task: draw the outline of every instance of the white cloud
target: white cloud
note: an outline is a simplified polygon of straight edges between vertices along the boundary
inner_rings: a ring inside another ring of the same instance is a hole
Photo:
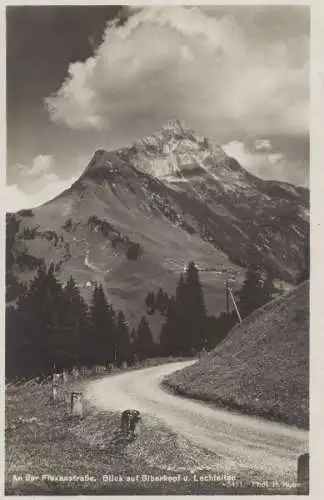
[[[247,170],[254,175],[264,179],[274,179],[288,182],[299,185],[307,186],[307,178],[304,159],[292,161],[287,159],[284,154],[271,152],[272,148],[270,140],[263,140],[260,144],[260,140],[256,140],[252,149],[247,148],[243,142],[237,141],[232,141],[222,146],[225,152],[230,156],[234,158]]]
[[[246,151],[244,143],[237,141],[232,141],[222,146],[226,154],[236,159],[244,168],[249,169],[252,165],[254,163],[255,155],[252,155]]]
[[[53,176],[52,180],[49,182],[37,182],[27,186],[29,191],[33,188],[33,192],[26,193],[22,187],[20,187],[16,184],[8,185],[6,189],[6,211],[13,212],[23,209],[36,207],[52,199],[66,189],[72,183],[74,179],[61,181],[59,178]]]
[[[5,198],[5,203],[6,211],[10,212],[14,212],[21,209],[30,207],[31,203],[29,196],[25,194],[22,190],[20,190],[17,184],[13,184],[6,187]]]
[[[105,31],[102,43],[93,56],[85,61],[70,64],[67,76],[57,93],[47,98],[46,103],[52,120],[74,129],[92,128],[111,132],[129,138],[133,135],[137,137],[150,132],[170,118],[179,117],[189,126],[219,142],[232,140],[238,130],[248,136],[306,133],[308,129],[308,64],[307,60],[308,40],[304,35],[286,42],[269,40],[264,43],[252,43],[243,27],[236,24],[234,17],[226,16],[217,18],[196,7],[151,7],[135,12],[123,26],[118,27],[110,24]],[[306,55],[296,58],[296,53]]]
[[[53,167],[53,156],[51,155],[38,155],[34,160],[30,168],[26,167],[26,172],[28,176],[35,176],[42,175],[45,173],[50,171]]]
[[[76,159],[73,176],[67,179],[61,178],[54,172],[63,166],[57,164],[55,157],[52,155],[39,155],[28,165],[17,164],[11,167],[20,173],[16,183],[8,185],[6,189],[6,211],[13,212],[23,209],[36,207],[54,198],[67,188],[78,178],[85,167],[88,159],[83,156]]]
[[[255,139],[254,146],[255,150],[260,150],[267,151],[271,150],[271,144],[269,140],[265,139],[257,139],[256,141]]]

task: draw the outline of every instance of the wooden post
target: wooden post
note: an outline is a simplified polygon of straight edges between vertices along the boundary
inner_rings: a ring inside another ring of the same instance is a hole
[[[136,369],[139,365],[139,360],[137,355],[135,353],[133,359],[133,364]]]
[[[128,433],[129,427],[129,410],[126,410],[122,412],[121,417],[121,432],[125,435],[129,434]]]
[[[57,388],[56,386],[52,386],[52,398],[51,398],[53,403],[55,404],[57,400]]]
[[[206,347],[203,347],[200,353],[200,357],[203,358],[207,355],[207,351]]]
[[[226,302],[226,313],[229,314],[229,293],[228,278],[225,283]]]
[[[304,453],[306,454],[303,454],[298,457],[297,470],[297,484],[298,482],[297,490],[297,494],[300,495],[308,495],[309,493],[309,453]]]
[[[67,370],[63,370],[63,376],[62,374],[63,378],[63,380],[64,386],[68,381],[68,374]]]
[[[83,416],[83,402],[82,393],[78,392],[72,392],[71,395],[71,416],[74,417],[82,418]]]
[[[232,300],[235,310],[236,313],[240,323],[242,322],[242,318],[239,310],[237,305],[233,294],[231,289],[228,286],[228,292]]]
[[[57,389],[59,381],[59,376],[57,373],[53,373],[52,376],[52,402],[55,403],[56,403],[57,399]]]

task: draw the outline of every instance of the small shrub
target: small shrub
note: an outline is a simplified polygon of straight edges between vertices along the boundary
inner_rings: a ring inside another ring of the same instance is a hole
[[[126,251],[126,255],[127,259],[132,260],[137,260],[140,255],[142,252],[141,247],[139,243],[136,243],[130,242]]]
[[[18,214],[19,215],[22,217],[34,217],[34,214],[32,210],[30,209],[23,209],[19,211]]]

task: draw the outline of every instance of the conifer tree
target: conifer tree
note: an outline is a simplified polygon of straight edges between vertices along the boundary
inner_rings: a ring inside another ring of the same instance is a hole
[[[163,305],[163,309],[162,314],[165,314],[168,306],[169,301],[169,297],[167,292],[164,292]]]
[[[192,352],[197,352],[205,345],[206,339],[206,320],[207,314],[202,286],[200,281],[198,269],[196,267],[193,261],[190,261],[186,270],[185,283],[185,296],[186,320],[186,326],[187,330],[185,333],[186,343]]]
[[[168,305],[166,313],[166,317],[161,329],[160,336],[160,354],[163,356],[177,355],[179,353],[179,349],[177,331],[177,315],[176,300],[174,296],[171,296]]]
[[[117,317],[116,330],[116,361],[117,365],[121,365],[124,361],[131,362],[131,352],[130,335],[129,330],[124,313],[120,310]]]
[[[51,373],[54,364],[61,367],[61,360],[60,358],[61,348],[59,339],[60,335],[60,317],[62,302],[62,284],[56,279],[54,265],[52,262],[46,271],[45,266],[40,266],[36,275],[29,288],[27,296],[27,305],[29,316],[36,314],[38,319],[30,317],[30,327],[36,340],[35,345],[39,344],[37,349],[39,354],[40,364],[44,373]]]
[[[20,223],[14,214],[6,214],[6,243],[5,247],[6,251],[6,264],[5,262],[6,270],[6,301],[8,302],[12,300],[17,296],[19,292],[18,287],[18,282],[14,274],[15,258],[14,250],[14,246],[16,242],[16,236],[19,230]]]
[[[183,275],[181,272],[177,286],[176,290],[175,301],[175,310],[173,318],[174,322],[174,345],[176,348],[175,355],[186,355],[190,353],[192,347],[190,339],[188,335],[189,329],[189,320],[188,295],[188,289]]]
[[[132,328],[131,332],[130,333],[130,361],[132,364],[136,362],[138,359],[136,351],[137,347],[137,337],[135,328]]]
[[[59,363],[59,354],[57,348],[57,337],[60,329],[59,318],[62,294],[62,287],[56,278],[54,272],[54,266],[50,265],[47,271],[44,262],[38,269],[36,275],[28,288],[23,285],[20,289],[20,294],[17,301],[17,307],[10,320],[15,340],[11,340],[14,345],[16,371],[23,375],[38,375],[51,373],[54,362]]]
[[[136,351],[137,355],[140,360],[147,359],[154,355],[154,345],[152,333],[149,326],[148,322],[145,316],[143,316],[138,327],[136,338],[136,344],[137,346]]]
[[[60,331],[62,354],[62,358],[65,367],[72,367],[87,362],[89,343],[88,309],[72,275],[64,288],[62,294],[61,326]]]
[[[225,312],[220,313],[217,317],[213,315],[207,317],[206,337],[206,341],[205,346],[208,350],[215,348],[218,344],[224,340],[227,335],[237,322],[238,320],[235,311],[229,313]]]
[[[309,280],[310,276],[310,238],[309,229],[306,234],[304,245],[303,254],[302,265],[302,269],[299,278],[299,283],[300,283],[306,280]]]
[[[18,377],[30,375],[37,375],[41,373],[40,358],[38,354],[39,344],[39,340],[36,336],[37,331],[34,327],[35,320],[39,325],[39,316],[33,317],[33,312],[35,315],[35,310],[31,311],[27,305],[27,298],[28,288],[22,287],[18,297],[16,306],[6,306],[5,327],[6,331],[5,368],[6,377]]]
[[[89,351],[89,364],[93,365],[96,364],[106,365],[107,363],[116,361],[115,337],[116,335],[114,319],[114,311],[107,301],[101,283],[99,286],[97,283],[93,292],[92,302],[90,310],[90,338],[91,348]]]
[[[200,282],[198,270],[193,262],[189,262],[186,272],[185,277],[181,274],[177,285],[175,297],[169,299],[166,315],[166,319],[162,327],[160,335],[160,347],[162,355],[182,355],[187,356],[199,351],[203,346],[207,345],[207,314],[202,287]]]
[[[145,303],[146,303],[147,311],[148,314],[154,314],[156,307],[156,303],[155,296],[154,292],[148,292]]]
[[[168,302],[168,294],[160,287],[157,294],[155,305],[156,310],[163,314],[166,310]]]
[[[274,284],[274,280],[270,273],[268,271],[264,271],[262,276],[261,274],[262,294],[262,299],[260,299],[263,303],[262,305],[267,303],[273,299],[275,294],[279,291],[275,286]]]
[[[19,313],[15,307],[11,306],[7,306],[5,310],[5,375],[6,379],[10,379],[23,373],[24,371],[22,363],[23,359],[18,358],[23,358],[23,354],[27,354],[21,343],[21,333],[18,327],[17,317]]]
[[[242,318],[244,318],[263,305],[270,301],[275,290],[273,285],[273,281],[270,275],[263,273],[263,276],[261,270],[255,267],[251,267],[247,269],[244,282],[242,287],[236,295],[238,302],[238,307]]]

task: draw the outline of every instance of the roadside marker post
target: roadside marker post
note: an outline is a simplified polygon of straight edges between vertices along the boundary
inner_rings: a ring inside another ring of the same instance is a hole
[[[298,482],[297,490],[297,494],[300,495],[308,495],[309,493],[309,453],[304,453],[306,454],[303,454],[298,457],[297,468],[297,484]]]
[[[83,400],[82,393],[80,392],[72,392],[71,395],[71,415],[72,417],[83,418]]]
[[[58,387],[54,386],[52,388],[52,403],[55,404],[57,400],[57,388]]]
[[[58,391],[57,391],[59,383],[59,374],[55,373],[53,373],[52,376],[52,402],[55,403],[56,403],[57,399]]]

